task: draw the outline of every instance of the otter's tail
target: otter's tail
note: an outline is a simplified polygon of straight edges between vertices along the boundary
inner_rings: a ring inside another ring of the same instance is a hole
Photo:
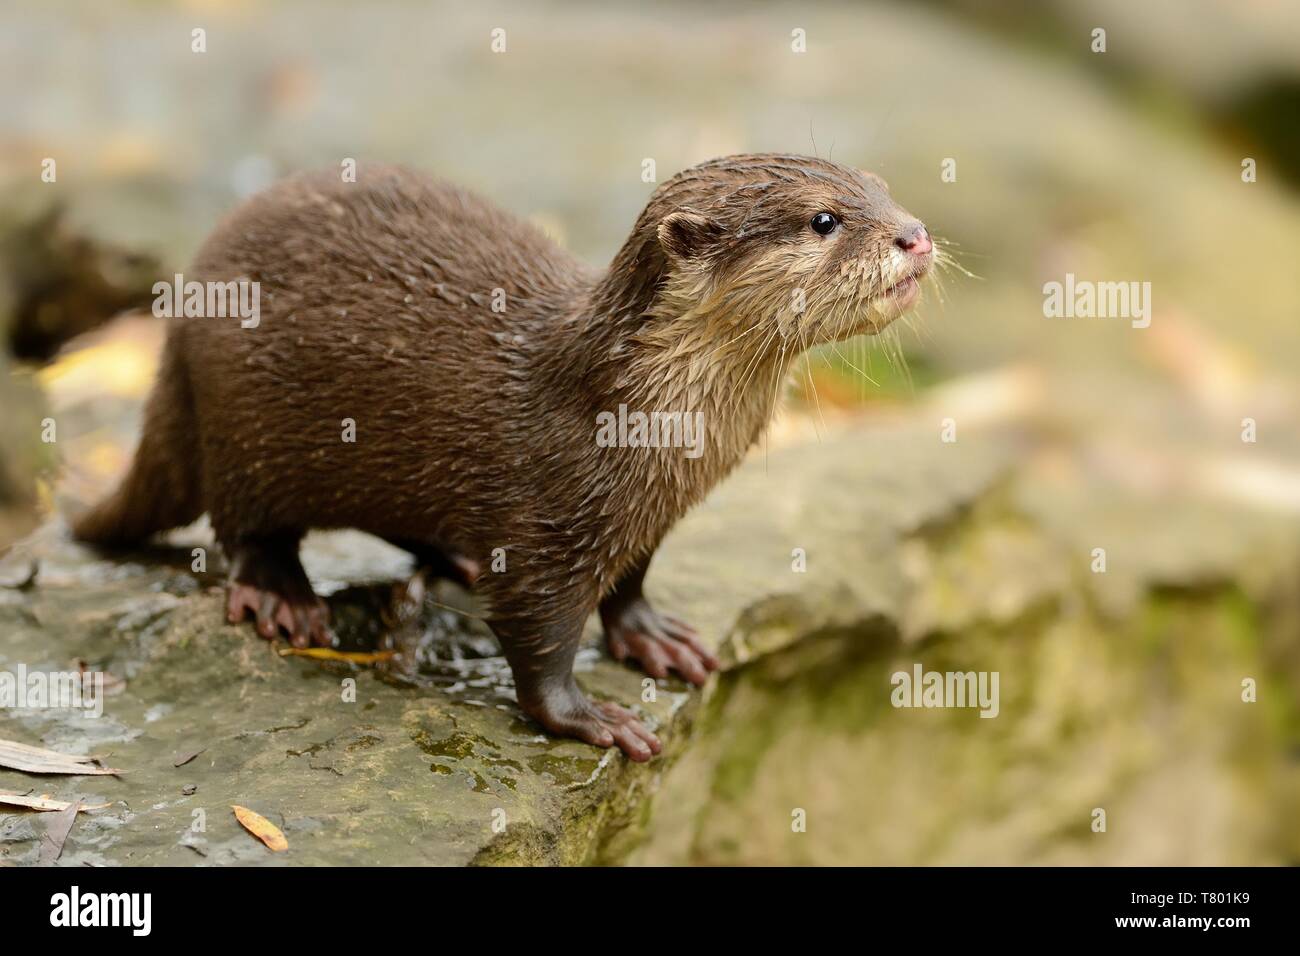
[[[141,439],[129,472],[114,493],[71,523],[74,536],[82,541],[103,546],[127,546],[140,543],[156,532],[185,525],[197,519],[203,510],[199,484],[199,450],[194,405],[187,371],[176,331],[172,330],[165,346],[156,381],[146,406]]]

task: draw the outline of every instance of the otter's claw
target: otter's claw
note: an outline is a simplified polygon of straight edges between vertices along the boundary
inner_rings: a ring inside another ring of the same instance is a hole
[[[719,660],[699,639],[696,631],[681,620],[659,613],[643,598],[634,601],[604,620],[608,648],[615,659],[622,661],[630,657],[640,663],[647,674],[657,679],[666,678],[671,669],[695,685],[702,685],[707,679],[709,672],[718,669]]]

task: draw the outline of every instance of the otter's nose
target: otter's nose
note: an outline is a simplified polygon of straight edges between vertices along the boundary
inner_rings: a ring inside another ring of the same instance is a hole
[[[897,246],[910,253],[917,255],[923,255],[931,252],[933,245],[927,231],[921,222],[913,222],[903,226],[895,240]]]

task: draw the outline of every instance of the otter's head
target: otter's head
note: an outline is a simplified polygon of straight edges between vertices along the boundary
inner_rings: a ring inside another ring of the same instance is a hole
[[[924,225],[892,200],[881,177],[825,160],[802,156],[757,154],[720,158],[681,172],[656,191],[637,225],[646,246],[656,243],[660,268],[654,312],[685,333],[684,323],[769,324],[782,343],[802,347],[880,332],[917,300],[921,281],[933,262],[934,248]]]

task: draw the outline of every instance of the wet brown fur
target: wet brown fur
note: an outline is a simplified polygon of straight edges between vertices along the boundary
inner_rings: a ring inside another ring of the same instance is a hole
[[[739,462],[769,421],[786,361],[807,346],[881,328],[894,316],[876,304],[883,290],[915,271],[892,246],[898,228],[914,220],[892,202],[879,178],[828,161],[799,156],[745,155],[716,160],[684,171],[657,189],[608,270],[583,265],[536,229],[464,190],[398,167],[361,166],[356,183],[343,183],[336,170],[293,176],[245,203],[219,224],[184,279],[260,282],[261,324],[245,330],[236,318],[173,319],[136,459],[120,490],[73,525],[78,538],[104,544],[127,544],[209,513],[217,539],[229,556],[268,538],[294,545],[306,529],[353,528],[469,556],[485,569],[476,586],[514,669],[524,707],[536,715],[547,685],[572,687],[570,666],[583,620],[624,579],[637,579],[668,528]],[[594,442],[597,415],[622,403],[633,410],[704,412],[705,452],[692,460],[678,448],[604,448]],[[824,209],[844,220],[838,236],[818,237],[807,222]],[[505,548],[506,573],[488,571],[495,548]],[[345,418],[355,421],[356,443],[341,441]],[[805,289],[806,312],[791,307],[795,287]],[[491,310],[496,288],[505,292],[505,312]]]

